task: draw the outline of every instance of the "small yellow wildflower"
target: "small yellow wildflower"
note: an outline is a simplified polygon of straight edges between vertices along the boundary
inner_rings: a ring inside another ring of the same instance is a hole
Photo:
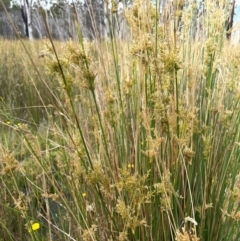
[[[83,195],[81,196],[86,197],[86,193],[85,192],[81,194]]]
[[[128,168],[134,168],[134,165],[132,164],[128,164]]]
[[[40,227],[40,223],[36,223],[38,222],[34,223],[33,223],[31,227],[33,231],[35,231],[39,229]]]
[[[9,125],[12,123],[9,121],[5,122]]]

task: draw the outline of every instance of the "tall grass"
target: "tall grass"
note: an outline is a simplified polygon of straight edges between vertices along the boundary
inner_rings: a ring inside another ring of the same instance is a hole
[[[239,156],[239,50],[231,46],[225,39],[226,1],[220,1],[216,11],[215,1],[205,0],[202,31],[199,41],[192,40],[193,18],[196,3],[191,4],[160,25],[157,7],[149,1],[134,1],[133,6],[125,11],[125,15],[130,27],[131,41],[120,41],[113,37],[109,40],[88,42],[80,38],[79,42],[55,43],[40,42],[26,43],[39,48],[31,52],[34,57],[41,50],[41,59],[36,58],[36,66],[40,71],[42,78],[38,76],[24,54],[15,50],[16,42],[2,41],[5,50],[1,55],[0,66],[6,65],[2,84],[1,159],[1,175],[0,232],[3,240],[133,240],[203,240],[207,241],[238,240],[239,234],[238,221],[240,217],[239,206],[240,195]],[[177,26],[180,18],[184,23],[179,33]],[[176,9],[182,6],[174,2]]]

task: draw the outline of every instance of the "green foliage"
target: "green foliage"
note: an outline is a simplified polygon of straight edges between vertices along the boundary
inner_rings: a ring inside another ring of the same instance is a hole
[[[11,0],[3,0],[0,5],[0,11],[4,11],[2,4],[4,4],[4,5],[8,10],[10,8],[11,4]]]

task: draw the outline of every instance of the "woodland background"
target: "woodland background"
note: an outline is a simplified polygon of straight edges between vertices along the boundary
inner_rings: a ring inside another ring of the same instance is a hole
[[[48,26],[52,38],[58,40],[65,40],[77,38],[78,27],[80,26],[83,36],[89,39],[102,38],[110,37],[112,33],[120,39],[128,35],[127,25],[124,19],[124,9],[132,6],[132,0],[82,0],[70,1],[64,0],[48,1],[16,0],[18,1],[3,0],[0,6],[0,36],[10,39],[16,38],[16,32],[12,26],[10,18],[12,19],[18,30],[21,37],[32,39],[41,39],[48,36],[46,25]],[[195,0],[196,7],[191,36],[195,40],[199,40],[203,30],[203,24],[204,0]],[[229,0],[229,18],[226,22],[227,36],[230,40],[231,34],[233,43],[238,43],[240,34],[237,26],[233,30],[234,19],[237,2],[236,0]],[[159,11],[162,11],[162,22],[170,19],[174,12],[174,1],[165,0],[159,2]],[[185,8],[188,6],[188,1],[180,0],[178,6]],[[178,26],[180,30],[184,24],[180,15]]]
[[[40,39],[47,36],[46,24],[44,22],[45,19],[46,21],[53,39],[62,40],[67,40],[76,37],[76,23],[80,24],[81,28],[81,31],[86,38],[91,39],[95,38],[97,34],[102,37],[109,36],[109,25],[107,15],[109,5],[108,1],[98,0],[93,1],[89,0],[69,2],[64,0],[52,1],[48,3],[42,1],[36,2],[25,0],[18,2],[14,2],[7,0],[3,2],[9,14],[8,16],[1,3],[0,6],[0,36],[4,36],[6,38],[15,38],[16,34],[9,19],[11,17],[21,36],[31,39]],[[122,21],[122,11],[114,13],[112,17],[114,27],[120,36],[124,28]]]

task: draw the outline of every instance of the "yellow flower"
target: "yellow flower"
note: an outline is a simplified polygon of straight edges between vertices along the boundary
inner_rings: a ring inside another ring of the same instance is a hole
[[[31,227],[33,231],[35,231],[39,229],[40,228],[40,224],[38,223],[33,223]]]
[[[86,193],[85,192],[81,194],[83,195],[81,196],[86,197]]]
[[[128,164],[128,168],[134,168],[134,165],[132,164]]]
[[[9,121],[5,122],[9,125],[12,123]]]

